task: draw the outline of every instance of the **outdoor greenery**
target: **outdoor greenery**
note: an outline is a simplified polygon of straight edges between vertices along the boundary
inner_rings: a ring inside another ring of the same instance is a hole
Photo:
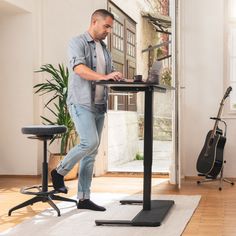
[[[167,67],[163,69],[161,75],[161,83],[165,85],[171,86],[171,80],[172,78],[171,73],[171,69]]]
[[[156,56],[157,58],[155,59],[158,59],[162,57],[163,57],[163,52],[161,48],[157,48],[156,52]]]
[[[74,146],[77,138],[77,135],[74,128],[74,124],[70,116],[67,106],[66,102],[68,90],[68,81],[69,75],[68,68],[62,64],[58,64],[57,68],[50,64],[45,64],[40,67],[40,70],[36,71],[41,73],[43,72],[50,77],[46,79],[46,81],[35,85],[34,87],[36,95],[37,93],[41,96],[47,94],[51,96],[49,100],[46,103],[44,107],[51,112],[53,118],[48,118],[44,116],[41,116],[44,124],[57,125],[65,125],[67,128],[67,132],[62,134],[56,135],[53,138],[50,143],[54,142],[54,140],[60,138],[60,154],[66,154],[69,149]]]
[[[135,160],[144,160],[144,158],[142,154],[138,153],[137,153],[135,157]]]

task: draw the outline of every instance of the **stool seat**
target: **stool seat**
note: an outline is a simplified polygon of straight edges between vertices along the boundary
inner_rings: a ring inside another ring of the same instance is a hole
[[[65,133],[67,131],[67,127],[63,125],[33,125],[29,126],[23,126],[21,130],[23,134],[29,134],[39,136],[49,136],[57,134]]]

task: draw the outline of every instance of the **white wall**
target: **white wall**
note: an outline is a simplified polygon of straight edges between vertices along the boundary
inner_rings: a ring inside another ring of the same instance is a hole
[[[208,118],[217,115],[219,105],[224,93],[224,54],[223,50],[224,44],[224,0],[182,0],[180,3],[180,13],[181,17],[180,28],[180,42],[181,46],[180,51],[180,74],[181,86],[186,88],[181,89],[181,147],[182,169],[182,174],[186,176],[193,176],[197,174],[196,167],[196,162],[199,154],[203,146],[207,132],[213,128],[214,122]],[[236,176],[235,168],[236,164],[236,159],[234,153],[236,153],[236,146],[234,145],[236,123],[236,119],[227,119],[228,125],[228,132],[225,150],[225,158],[228,162],[225,169],[225,176],[232,177]]]
[[[0,105],[1,109],[0,124],[0,129],[1,133],[0,140],[0,174],[21,174],[26,175],[35,174],[37,171],[37,143],[29,140],[25,136],[21,134],[21,127],[27,124],[32,124],[34,119],[33,104],[32,82],[33,74],[33,41],[32,26],[33,22],[32,15],[27,11],[11,4],[6,1],[1,1],[0,4],[0,60]]]
[[[80,34],[85,32],[89,28],[91,14],[98,8],[107,8],[106,0],[100,0],[98,1],[88,0],[82,4],[81,1],[69,0],[43,0],[42,17],[43,29],[42,36],[43,40],[42,45],[43,43],[42,53],[43,63],[48,63],[57,64],[61,62],[67,62],[67,49],[68,41],[73,37]]]
[[[9,175],[35,175],[41,172],[42,144],[35,141],[27,139],[26,136],[21,134],[21,126],[41,123],[38,116],[43,115],[42,100],[38,95],[34,95],[33,90],[33,85],[43,79],[41,75],[33,73],[43,64],[48,63],[55,64],[68,61],[66,52],[67,44],[70,38],[85,31],[89,25],[91,13],[98,8],[107,8],[106,0],[95,1],[89,0],[82,4],[81,1],[67,0],[39,0],[35,1],[29,0],[0,0],[0,72],[0,84],[0,105],[1,109],[0,124],[1,135],[0,140],[0,175],[4,174]]]

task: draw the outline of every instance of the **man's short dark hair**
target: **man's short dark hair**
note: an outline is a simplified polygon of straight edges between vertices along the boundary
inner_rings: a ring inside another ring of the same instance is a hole
[[[91,18],[98,16],[100,16],[104,17],[104,18],[109,16],[110,17],[114,20],[114,15],[110,12],[105,9],[99,9],[97,10],[92,14]]]

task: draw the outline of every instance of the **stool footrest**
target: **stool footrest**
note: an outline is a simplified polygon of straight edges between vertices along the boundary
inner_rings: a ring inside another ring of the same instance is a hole
[[[25,187],[21,188],[20,192],[23,194],[34,195],[46,195],[60,193],[54,189],[50,191],[42,191],[42,185],[33,185],[35,186]],[[38,192],[34,191],[28,191],[30,190],[34,190],[32,189],[38,190]],[[48,187],[53,188],[53,185],[48,185]]]

